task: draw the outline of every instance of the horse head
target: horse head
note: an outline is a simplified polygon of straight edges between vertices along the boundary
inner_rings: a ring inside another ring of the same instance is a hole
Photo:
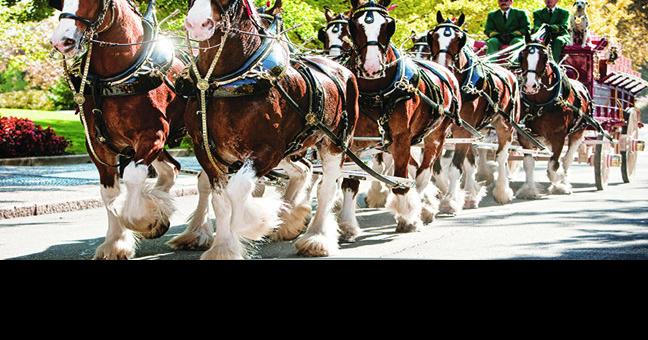
[[[465,21],[465,15],[462,13],[456,23],[449,19],[444,19],[440,11],[437,11],[437,19],[438,25],[433,29],[428,32],[427,41],[430,47],[430,51],[433,61],[450,68],[457,67],[461,67],[458,65],[460,54],[467,41],[467,33],[461,27]]]
[[[395,32],[396,26],[395,20],[389,14],[387,8],[390,4],[392,0],[382,0],[377,4],[371,0],[367,2],[360,2],[363,0],[351,0],[352,8],[352,14],[349,20],[349,32],[354,45],[354,52],[359,73],[358,76],[367,79],[378,79],[383,77],[388,66],[387,55],[391,38]]]
[[[185,27],[191,39],[198,41],[205,41],[210,39],[215,34],[217,30],[224,32],[231,28],[232,25],[240,26],[249,20],[258,28],[260,28],[260,19],[256,8],[247,0],[189,0],[189,11],[185,20]]]
[[[325,8],[325,15],[327,22],[326,28],[321,28],[318,32],[318,39],[324,44],[324,49],[328,51],[328,55],[332,57],[336,57],[341,55],[348,51],[352,48],[352,43],[350,39],[349,26],[349,20],[347,15],[343,14],[336,14],[328,8]]]
[[[542,78],[546,73],[551,59],[550,40],[546,39],[542,42],[532,40],[528,32],[525,37],[526,47],[519,53],[518,60],[520,67],[520,71],[522,74],[524,84],[522,87],[524,93],[530,95],[536,94],[540,91],[542,84]]]
[[[59,17],[59,23],[51,37],[50,41],[54,48],[68,57],[73,57],[81,52],[83,43],[97,34],[110,28],[114,19],[114,12],[108,24],[105,20],[110,9],[114,8],[113,0],[86,1],[76,0],[50,0],[48,5],[62,12]]]

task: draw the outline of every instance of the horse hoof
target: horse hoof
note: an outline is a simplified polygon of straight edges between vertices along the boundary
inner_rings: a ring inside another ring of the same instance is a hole
[[[130,240],[122,240],[109,243],[105,242],[100,245],[96,250],[95,255],[93,258],[95,260],[127,260],[133,258],[135,255],[135,243],[134,239]]]
[[[474,209],[478,208],[480,202],[475,199],[466,199],[464,203],[464,209]]]
[[[419,231],[419,223],[415,222],[414,223],[410,223],[403,221],[399,221],[396,228],[396,232],[399,233],[408,233],[415,232]]]
[[[151,231],[145,232],[140,232],[140,234],[143,238],[148,239],[154,239],[158,238],[162,236],[167,232],[170,227],[170,221],[166,220],[164,221],[160,221],[155,223],[148,226],[148,229]]]
[[[361,234],[361,229],[355,224],[347,222],[342,222],[339,224],[340,232],[339,240],[343,242],[349,242],[351,243],[356,241],[357,236]]]
[[[280,218],[282,222],[279,228],[270,234],[269,238],[273,241],[293,240],[299,236],[307,226],[307,220],[311,213],[311,207],[307,204],[301,204],[286,212],[281,214]]]
[[[421,219],[424,224],[428,224],[433,222],[435,218],[436,213],[437,212],[432,209],[424,205],[423,204],[421,211]]]
[[[295,246],[299,255],[311,257],[324,257],[334,255],[338,252],[338,247],[337,240],[332,240],[323,235],[319,234],[306,234],[301,238],[295,242]]]
[[[241,253],[234,250],[224,245],[219,246],[214,246],[210,249],[206,251],[201,255],[200,260],[239,260],[244,259]]]
[[[205,232],[201,230],[199,231],[191,231],[187,230],[181,234],[176,236],[167,243],[170,247],[176,250],[207,250],[211,246],[213,239],[212,233]]]

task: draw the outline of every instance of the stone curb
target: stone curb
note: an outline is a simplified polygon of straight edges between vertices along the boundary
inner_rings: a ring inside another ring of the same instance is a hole
[[[0,166],[39,166],[64,165],[90,163],[91,162],[90,157],[86,154],[81,155],[72,155],[54,156],[32,157],[18,158],[0,159]],[[168,152],[174,157],[186,157],[194,155],[193,151],[182,149],[172,149]]]
[[[0,220],[34,216],[67,212],[90,209],[99,208],[104,206],[103,202],[99,199],[91,198],[89,199],[54,203],[36,204],[5,209],[0,209]],[[196,195],[198,193],[196,188],[182,188],[171,191],[171,197],[177,197]]]

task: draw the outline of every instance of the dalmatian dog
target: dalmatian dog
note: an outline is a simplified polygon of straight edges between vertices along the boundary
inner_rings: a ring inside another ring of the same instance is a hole
[[[571,17],[571,21],[570,26],[572,42],[575,45],[579,45],[582,47],[586,47],[589,39],[589,23],[587,14],[586,9],[589,5],[587,0],[578,0],[574,2],[575,11]]]

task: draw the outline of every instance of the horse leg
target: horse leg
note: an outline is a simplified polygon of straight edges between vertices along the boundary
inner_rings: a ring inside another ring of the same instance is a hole
[[[551,139],[552,155],[547,166],[547,174],[551,183],[548,189],[549,194],[571,194],[571,187],[563,183],[565,175],[564,170],[559,159],[565,140],[565,136],[561,135],[562,136],[555,136]]]
[[[354,179],[344,178],[342,182],[342,190],[344,199],[343,200],[342,209],[340,213],[339,224],[341,233],[340,238],[341,241],[354,242],[357,236],[361,233],[361,229],[359,228],[356,216],[356,199],[359,189],[360,181]]]
[[[167,152],[163,150],[160,154],[157,159],[152,162],[152,165],[155,169],[158,175],[157,181],[155,187],[160,190],[167,192],[169,192],[171,188],[175,183],[175,182],[180,170],[179,165]]]
[[[99,171],[101,187],[100,189],[102,200],[106,209],[108,217],[108,230],[104,241],[95,251],[94,259],[103,260],[129,259],[134,257],[137,243],[137,239],[132,231],[124,227],[120,222],[114,204],[120,193],[120,187],[117,169],[100,165],[96,165]]]
[[[498,149],[496,153],[496,158],[498,165],[498,177],[493,195],[496,202],[500,204],[507,204],[512,201],[514,194],[509,184],[509,169],[508,165],[509,149],[512,139],[513,128],[508,122],[504,122],[502,117],[498,116],[493,123],[497,130],[498,142]]]
[[[208,220],[208,207],[210,195],[212,188],[207,174],[203,170],[197,175],[198,203],[196,209],[189,218],[188,222],[188,226],[182,234],[176,236],[166,243],[174,249],[203,250],[208,249],[212,242],[213,236],[213,229]]]
[[[342,169],[343,153],[334,153],[329,150],[330,146],[322,145],[318,148],[322,164],[323,175],[319,187],[317,195],[317,200],[318,204],[316,212],[305,234],[300,237],[295,243],[298,254],[309,256],[328,256],[336,254],[338,250],[338,225],[331,210],[338,186],[337,182],[342,174]]]
[[[439,191],[438,194],[442,197],[448,193],[449,189],[448,185],[449,181],[448,172],[449,168],[451,165],[454,154],[454,150],[447,150],[442,157],[440,157],[435,161],[433,170],[433,174],[434,182]]]
[[[439,191],[433,182],[431,184],[432,175],[434,166],[438,167],[440,164],[439,155],[442,150],[442,140],[440,143],[438,133],[433,133],[426,137],[422,154],[421,164],[416,171],[416,189],[422,200],[421,215],[421,219],[424,224],[428,224],[434,221],[435,216],[439,211],[439,201],[437,197]]]
[[[372,208],[380,208],[385,207],[386,202],[389,194],[389,189],[380,182],[378,181],[372,181],[370,188],[367,193],[366,200],[367,207]],[[388,162],[391,161],[391,157],[389,157],[387,153],[382,153],[374,156],[372,160],[372,169],[377,172],[381,174],[385,174],[389,171],[389,166]]]
[[[413,232],[418,231],[422,224],[421,217],[421,200],[417,191],[406,188],[392,188],[393,195],[387,204],[388,208],[392,211],[397,222],[396,232]],[[410,139],[409,134],[402,134],[400,135],[394,135],[391,151],[394,161],[394,176],[408,179],[408,166],[410,158]]]
[[[312,167],[309,161],[298,161],[294,162],[288,159],[284,159],[280,164],[289,176],[289,180],[284,193],[283,198],[288,205],[288,209],[281,212],[280,217],[282,221],[280,226],[270,237],[273,241],[292,240],[299,236],[306,226],[306,219],[311,215],[310,192],[307,188],[311,185],[312,177]]]
[[[455,151],[453,159],[448,170],[448,191],[441,201],[439,209],[441,213],[451,214],[455,214],[461,210],[465,203],[465,192],[461,188],[461,179],[464,160],[471,147],[469,144],[457,144],[455,147]],[[466,133],[462,131],[453,131],[453,135],[459,138],[465,138]]]
[[[523,165],[526,177],[525,183],[515,194],[516,198],[529,200],[533,199],[537,199],[541,196],[537,185],[534,180],[535,160],[533,156],[529,154],[525,154],[523,161]]]
[[[476,181],[475,177],[476,175],[476,169],[475,156],[471,149],[468,149],[468,153],[467,153],[463,163],[463,166],[465,182],[464,189],[466,193],[464,204],[464,209],[477,209],[481,201],[486,194],[486,188]]]
[[[574,160],[574,156],[580,147],[583,140],[583,135],[584,131],[579,131],[575,133],[568,136],[568,148],[566,154],[562,159],[562,163],[564,171],[564,175],[563,182],[567,187],[571,189],[571,185],[568,179],[568,170]]]
[[[486,185],[489,185],[495,181],[494,176],[494,168],[491,163],[493,163],[488,161],[488,149],[482,148],[478,148],[477,171],[476,176],[476,180],[480,182],[485,182]]]
[[[148,165],[152,163],[161,151],[156,141],[140,140],[133,159],[124,169],[123,180],[126,187],[126,194],[119,198],[122,207],[117,211],[120,222],[127,228],[140,233],[145,238],[149,239],[161,237],[169,228],[171,216],[175,210],[172,198],[166,190],[175,181],[163,176],[158,181],[162,186],[150,186],[145,183],[148,176]],[[165,172],[175,172],[175,168],[171,170],[167,168]]]
[[[254,163],[251,159],[247,159],[239,170],[228,181],[221,179],[212,192],[212,203],[216,217],[217,225],[213,243],[210,249],[201,255],[201,259],[242,259],[248,255],[245,245],[250,241],[258,241],[278,227],[280,223],[279,213],[284,204],[277,193],[267,193],[262,197],[254,197],[253,195],[258,179],[257,171]],[[256,160],[263,159],[262,155],[257,155]],[[258,168],[264,168],[260,164]],[[224,189],[223,183],[227,183]]]

